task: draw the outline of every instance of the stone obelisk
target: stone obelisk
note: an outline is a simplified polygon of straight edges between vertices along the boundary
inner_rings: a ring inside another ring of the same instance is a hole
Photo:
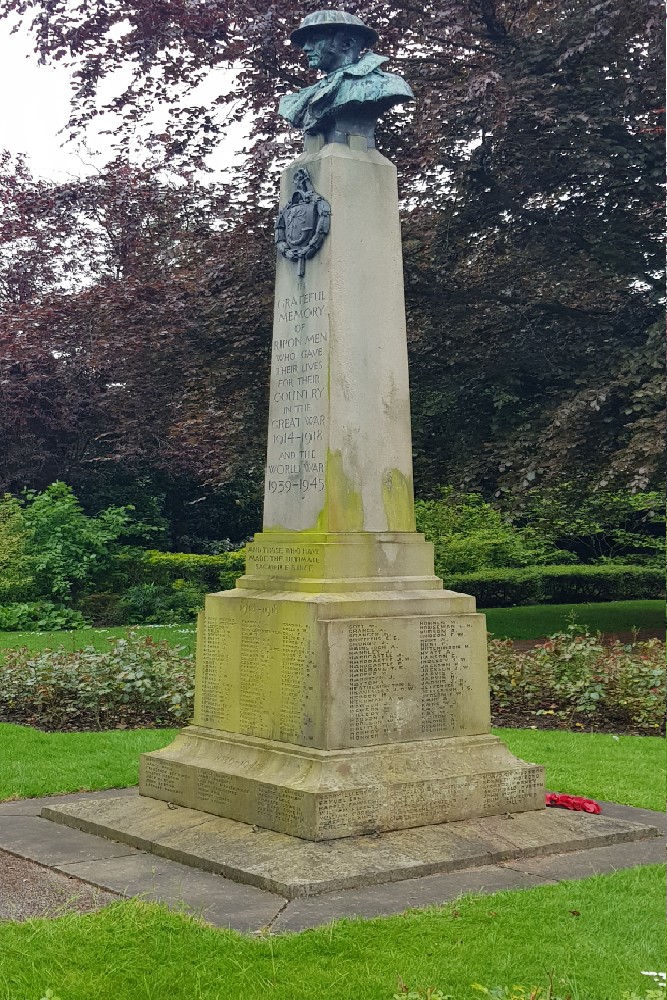
[[[167,748],[141,757],[140,793],[313,841],[544,807],[544,769],[518,761],[490,731],[485,622],[472,597],[448,591],[434,574],[432,546],[415,532],[406,336],[396,170],[374,147],[373,129],[379,114],[412,95],[404,81],[379,69],[383,59],[369,51],[377,35],[352,15],[327,11],[307,17],[291,38],[327,76],[317,84],[283,100],[281,112],[305,131],[305,152],[283,172],[276,239],[278,246],[263,530],[248,547],[246,574],[232,591],[208,595],[199,624],[194,722]]]

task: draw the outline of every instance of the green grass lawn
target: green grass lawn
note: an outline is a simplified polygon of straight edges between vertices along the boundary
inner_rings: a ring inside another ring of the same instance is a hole
[[[436,986],[457,1000],[479,996],[470,984],[546,986],[550,972],[565,983],[556,994],[576,1000],[621,1000],[623,990],[635,990],[642,998],[651,983],[640,972],[664,967],[663,874],[660,865],[621,871],[612,875],[489,896],[468,896],[440,907],[369,921],[344,920],[304,934],[251,939],[209,927],[195,919],[138,901],[120,902],[96,914],[0,925],[0,1000],[40,1000],[49,989],[62,1000],[321,1000],[392,1000],[399,980],[412,987]],[[174,731],[146,730],[81,734],[43,734],[26,727],[0,725],[0,798],[117,786],[136,782],[138,753],[167,744]],[[514,752],[546,766],[550,788],[659,809],[664,740],[652,737],[619,737],[559,732],[497,730]]]
[[[43,733],[29,727],[0,724],[0,759],[4,760],[0,773],[0,800],[133,785],[138,782],[138,757],[141,752],[160,748],[170,742],[177,730],[129,730],[98,733]],[[546,765],[548,789],[659,810],[664,805],[664,740],[657,737],[619,736],[548,731],[500,729],[494,730],[520,758]]]
[[[665,631],[665,602],[660,600],[638,600],[601,603],[523,606],[508,608],[494,608],[483,610],[487,617],[487,628],[496,638],[535,639],[544,637],[566,628],[573,619],[577,624],[588,626],[591,631],[610,632],[629,631],[636,627]]]
[[[140,753],[161,748],[171,741],[178,730],[155,730],[147,729],[86,733],[44,733],[30,727],[5,724],[0,724],[0,755],[3,765],[0,769],[0,800],[35,797],[69,792],[131,786],[138,784],[138,759]]]
[[[495,729],[495,733],[506,743],[510,750],[522,759],[545,765],[547,786],[550,790],[661,811],[665,803],[665,740],[658,737],[626,736],[617,737],[607,734],[587,734],[562,731]]]
[[[35,650],[62,647],[69,650],[81,649],[88,646],[101,650],[108,648],[110,639],[126,636],[129,628],[124,626],[102,629],[91,628],[68,631],[51,631],[35,633],[0,632],[0,650],[24,647]],[[157,640],[167,640],[170,645],[184,647],[184,653],[194,652],[196,643],[195,624],[190,625],[156,626],[134,626],[140,634],[149,634]]]
[[[567,627],[573,616],[579,625],[588,625],[591,630],[605,632],[628,631],[635,627],[665,630],[665,602],[657,600],[647,600],[573,605],[546,605],[506,608],[485,609],[487,628],[497,638],[531,639],[544,637]],[[79,649],[89,645],[99,649],[107,648],[110,639],[127,635],[128,627],[115,627],[104,629],[88,629],[34,633],[0,632],[0,650],[25,646],[35,650],[62,646],[67,649]],[[195,652],[195,624],[190,625],[156,626],[136,626],[140,634],[150,634],[156,639],[166,639],[170,644],[183,647],[185,652]]]
[[[123,901],[92,915],[0,924],[0,999],[5,1000],[39,1000],[49,988],[63,1000],[391,1000],[400,980],[411,987],[436,986],[457,1000],[481,996],[470,988],[472,983],[546,985],[549,971],[567,984],[556,993],[566,997],[568,987],[576,1000],[621,1000],[622,990],[636,990],[642,997],[650,982],[640,972],[663,968],[664,950],[662,873],[657,865],[584,880],[486,896],[468,896],[441,907],[373,920],[344,920],[301,934],[252,939],[217,929],[153,904]]]

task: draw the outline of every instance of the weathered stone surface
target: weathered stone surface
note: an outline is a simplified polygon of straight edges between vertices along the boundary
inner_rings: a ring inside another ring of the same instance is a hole
[[[323,751],[195,727],[184,730],[168,748],[142,756],[140,781],[143,792],[151,797],[312,840],[323,840],[510,812],[543,808],[543,767],[518,761],[495,736],[485,735]]]
[[[331,206],[331,232],[302,268],[280,255],[277,268],[263,532],[247,547],[247,571],[231,592],[209,595],[199,624],[194,721],[170,747],[141,757],[141,794],[314,841],[544,808],[543,769],[515,759],[490,732],[485,623],[472,597],[443,590],[433,566],[433,548],[415,530],[406,334],[395,167],[355,135],[348,142],[313,146],[284,171],[281,205],[294,193],[294,173],[307,167],[313,190]],[[287,228],[308,229],[308,212],[301,202],[281,216]]]
[[[252,593],[237,590],[207,597],[205,617],[200,626],[194,722],[198,726],[324,749],[487,733],[490,725],[484,617],[473,613],[451,613],[458,607],[474,607],[473,599],[441,591],[435,601],[430,594],[426,602],[413,592],[389,603],[379,595],[331,595]]]
[[[60,865],[60,871],[125,896],[141,896],[143,900],[157,901],[199,917],[216,926],[227,927],[243,932],[252,932],[271,923],[287,902],[283,897],[203,871],[151,854],[135,853],[125,857],[105,859],[101,861]]]
[[[69,803],[44,807],[43,816],[67,826],[108,837],[155,854],[273,892],[288,899],[496,864],[516,860],[656,837],[657,828],[599,815],[552,810],[423,827],[376,836],[358,837],[315,843],[220,818],[214,818],[194,810],[176,808],[141,796]]]
[[[347,532],[331,533],[310,531],[295,533],[266,531],[257,535],[246,547],[246,576],[241,577],[237,584],[240,588],[256,590],[297,590],[302,592],[409,591],[432,590],[442,593],[442,581],[433,574],[433,545],[416,532]]]
[[[395,166],[374,150],[356,150],[342,144],[328,144],[317,152],[300,155],[283,173],[280,204],[291,198],[294,172],[307,166],[314,189],[332,205],[331,231],[318,255],[307,262],[305,276],[300,279],[294,263],[279,257],[277,262],[266,484],[264,504],[264,531],[375,532],[414,532],[409,392],[402,263]]]

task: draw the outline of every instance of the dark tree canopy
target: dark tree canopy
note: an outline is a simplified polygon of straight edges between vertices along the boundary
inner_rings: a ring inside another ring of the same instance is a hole
[[[440,483],[514,492],[564,479],[636,489],[659,483],[662,442],[662,365],[657,346],[660,311],[662,204],[662,6],[655,0],[632,5],[623,0],[451,0],[437,4],[345,3],[381,33],[378,49],[410,83],[417,97],[414,107],[385,119],[379,133],[382,150],[398,164],[404,202],[403,223],[417,480],[422,491]],[[296,150],[296,139],[276,117],[277,96],[313,81],[286,36],[315,3],[163,2],[0,0],[0,16],[19,14],[32,27],[39,55],[73,67],[72,131],[82,130],[97,112],[97,88],[129,61],[135,77],[113,102],[121,146],[158,102],[173,106],[172,124],[149,142],[153,165],[133,169],[123,154],[98,177],[64,186],[32,181],[22,164],[3,161],[0,228],[1,366],[5,405],[0,441],[7,454],[7,485],[100,464],[175,472],[217,485],[261,478],[273,272],[271,221],[276,166]],[[224,135],[224,122],[255,115],[246,162],[232,186],[205,185],[191,171]],[[187,108],[180,95],[221,66],[236,71],[215,106]],[[176,179],[168,183],[157,167],[170,161]]]

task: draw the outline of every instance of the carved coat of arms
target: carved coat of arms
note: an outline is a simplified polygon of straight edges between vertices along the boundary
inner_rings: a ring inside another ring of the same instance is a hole
[[[293,182],[295,190],[289,202],[280,211],[275,224],[275,243],[278,250],[286,259],[297,261],[299,278],[305,274],[305,261],[313,257],[321,247],[330,229],[331,208],[327,200],[315,192],[307,169],[301,167],[294,175]]]

